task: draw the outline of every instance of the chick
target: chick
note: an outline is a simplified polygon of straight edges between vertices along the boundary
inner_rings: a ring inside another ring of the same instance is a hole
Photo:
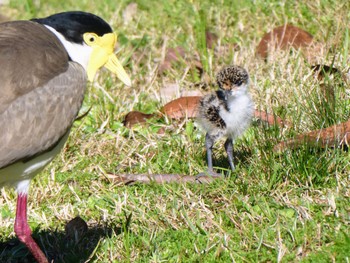
[[[216,79],[219,89],[216,91],[203,97],[200,101],[198,111],[198,116],[197,120],[206,132],[206,138],[205,142],[207,153],[208,172],[213,173],[212,153],[212,149],[215,142],[222,137],[226,137],[225,148],[231,169],[234,170],[235,168],[233,161],[233,144],[235,139],[241,135],[250,125],[254,112],[254,103],[248,91],[249,81],[249,76],[247,71],[239,66],[233,65],[224,68],[218,72]]]

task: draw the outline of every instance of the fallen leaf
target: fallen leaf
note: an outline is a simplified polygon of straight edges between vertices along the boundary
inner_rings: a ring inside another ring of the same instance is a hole
[[[187,117],[190,118],[196,117],[197,111],[197,107],[201,98],[203,97],[199,96],[190,96],[188,97],[181,97],[170,102],[163,106],[160,110],[163,113],[169,118],[174,119],[178,119]]]
[[[257,50],[257,54],[261,56],[262,58],[266,59],[271,51],[275,49],[279,49],[286,50],[292,48],[298,49],[303,47],[307,47],[311,46],[314,42],[313,41],[313,36],[307,32],[299,28],[289,24],[284,25],[275,28],[271,31],[265,34],[262,38],[258,45]]]
[[[123,125],[129,128],[132,128],[134,125],[139,124],[145,123],[147,120],[152,118],[156,116],[156,114],[147,114],[137,111],[130,111],[125,117],[123,123]]]
[[[158,69],[159,74],[161,74],[166,71],[170,69],[171,69],[171,64],[172,66],[171,62],[165,61],[159,66],[159,71]]]
[[[288,148],[292,149],[306,143],[322,147],[327,147],[325,146],[334,147],[349,147],[350,141],[350,118],[348,121],[343,123],[326,128],[298,135],[297,137],[289,140],[278,143],[274,148],[274,152],[280,152]]]
[[[262,121],[266,122],[271,125],[277,125],[281,127],[283,127],[289,124],[288,122],[284,120],[279,117],[260,110],[255,110],[254,113],[254,117]]]

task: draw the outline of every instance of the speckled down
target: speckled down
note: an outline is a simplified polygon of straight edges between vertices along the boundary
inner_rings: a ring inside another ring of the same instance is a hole
[[[221,137],[229,137],[233,140],[241,135],[249,126],[254,113],[254,104],[248,91],[249,81],[249,76],[247,72],[244,68],[237,66],[230,66],[223,69],[218,73],[217,78],[219,89],[215,92],[209,94],[203,97],[199,103],[198,116],[198,122],[215,141]]]

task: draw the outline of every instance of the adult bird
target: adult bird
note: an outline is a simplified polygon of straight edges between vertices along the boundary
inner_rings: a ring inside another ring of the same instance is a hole
[[[31,179],[45,167],[59,152],[67,139],[74,121],[81,106],[88,79],[92,81],[98,69],[104,66],[117,75],[119,79],[127,85],[131,85],[131,80],[114,54],[116,36],[109,25],[101,18],[90,13],[73,11],[60,13],[44,18],[27,21],[13,21],[0,24],[0,159],[0,186],[7,185],[16,187],[18,197],[14,230],[20,241],[24,243],[38,262],[48,262],[46,256],[31,236],[31,231],[27,221],[27,197]]]

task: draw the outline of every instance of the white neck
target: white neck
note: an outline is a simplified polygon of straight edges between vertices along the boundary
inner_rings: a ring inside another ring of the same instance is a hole
[[[87,71],[87,69],[90,57],[92,50],[93,49],[84,43],[82,44],[73,43],[65,39],[65,37],[60,33],[53,28],[47,25],[45,25],[50,31],[54,33],[64,46],[68,54],[72,61],[79,63],[80,65],[84,67],[85,71]]]

